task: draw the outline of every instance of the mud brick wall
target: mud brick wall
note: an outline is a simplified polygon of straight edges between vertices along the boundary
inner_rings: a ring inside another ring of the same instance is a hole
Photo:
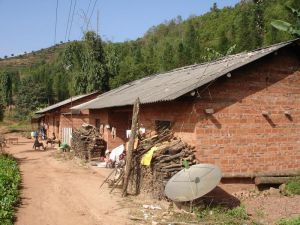
[[[104,132],[103,136],[104,140],[108,142],[108,149],[111,150],[116,147],[128,141],[126,137],[126,129],[130,129],[131,123],[130,125],[131,115],[130,108],[112,109],[108,110],[104,109],[94,110],[90,110],[90,124],[95,125],[96,125],[96,119],[99,119],[101,124],[105,125],[104,126],[104,127],[109,124],[110,128],[104,128]],[[116,127],[116,134],[114,137],[112,134],[112,127]]]
[[[149,129],[153,129],[156,120],[168,120],[172,122],[172,129],[187,142],[195,146],[197,158],[202,162],[215,164],[220,166],[225,177],[250,177],[258,175],[271,175],[275,173],[288,173],[292,171],[300,170],[300,56],[292,51],[281,51],[258,62],[249,65],[241,69],[232,72],[231,77],[222,77],[207,88],[199,88],[197,98],[183,97],[175,101],[141,105],[141,125]],[[206,108],[213,108],[215,112],[211,115],[203,113]],[[264,116],[265,111],[270,115]]]
[[[61,113],[70,113],[70,108],[75,106],[86,102],[96,98],[99,94],[100,93],[94,93],[94,94],[72,102],[72,104],[70,103],[56,109],[52,111],[46,113],[45,117],[45,121],[48,125],[48,129],[47,134],[48,137],[52,137],[52,133],[55,133],[56,137],[61,138],[61,134],[62,128],[65,128],[72,127],[71,119],[71,115],[64,115]],[[89,117],[87,116],[89,112],[89,110],[83,110],[80,115],[72,115],[73,119],[73,124],[74,128],[79,128],[82,124],[83,123],[88,123],[89,121]]]

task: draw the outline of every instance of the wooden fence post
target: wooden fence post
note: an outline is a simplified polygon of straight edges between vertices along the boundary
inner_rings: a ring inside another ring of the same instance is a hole
[[[134,143],[137,135],[138,124],[139,110],[140,101],[139,98],[137,98],[134,105],[133,110],[132,122],[131,129],[131,133],[129,141],[128,148],[126,154],[126,158],[125,173],[123,186],[122,195],[123,197],[127,195],[127,190],[130,176],[132,169],[132,155],[134,147]]]

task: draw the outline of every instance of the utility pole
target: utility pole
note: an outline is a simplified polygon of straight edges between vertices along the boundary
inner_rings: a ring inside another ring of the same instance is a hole
[[[98,34],[99,30],[99,8],[97,11],[97,35],[99,35],[99,32]]]

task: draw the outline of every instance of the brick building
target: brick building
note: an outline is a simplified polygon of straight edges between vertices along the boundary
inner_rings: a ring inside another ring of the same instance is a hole
[[[97,92],[93,92],[93,93],[82,95],[75,96],[47,107],[36,112],[37,115],[40,115],[38,122],[46,124],[48,128],[47,131],[47,137],[51,137],[53,132],[62,142],[70,143],[70,136],[73,128],[78,128],[84,123],[89,123],[89,110],[84,110],[75,112],[71,112],[70,108],[91,100],[97,97],[100,94]]]
[[[180,68],[169,72],[148,77],[129,83],[101,95],[95,99],[72,108],[76,110],[89,110],[89,123],[94,124],[104,124],[104,137],[107,141],[110,149],[128,140],[126,136],[126,130],[130,128],[133,102],[139,97],[141,102],[140,111],[140,126],[145,128],[147,132],[155,131],[156,127],[161,125],[171,127],[175,134],[196,147],[196,154],[200,162],[220,165],[224,177],[254,177],[260,175],[285,175],[300,172],[300,44],[298,39],[290,42],[281,43],[251,52],[229,56],[213,62]],[[116,132],[111,132],[114,126]]]

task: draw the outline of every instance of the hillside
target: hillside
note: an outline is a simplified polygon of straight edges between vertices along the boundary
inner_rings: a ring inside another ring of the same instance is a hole
[[[116,49],[123,51],[120,55],[124,58],[129,55],[133,55],[135,50],[131,48],[140,48],[143,54],[149,48],[153,48],[154,52],[158,51],[155,58],[163,58],[163,49],[170,44],[173,51],[177,48],[180,43],[184,43],[186,38],[197,39],[197,43],[195,47],[207,48],[208,47],[213,48],[221,52],[233,45],[238,45],[234,52],[248,50],[290,39],[291,37],[285,33],[279,32],[270,26],[270,22],[274,19],[284,19],[288,21],[294,20],[288,13],[284,5],[293,5],[295,8],[300,7],[300,2],[296,0],[260,0],[258,4],[254,4],[249,1],[244,1],[245,3],[238,4],[234,7],[227,7],[220,9],[211,7],[211,11],[201,16],[192,16],[185,21],[179,16],[167,22],[154,26],[147,31],[144,36],[134,41],[130,41],[122,43],[107,43],[114,46],[109,48]],[[67,43],[65,44],[60,44],[22,55],[0,60],[0,69],[23,69],[37,64],[43,61],[51,63],[64,49]],[[163,70],[168,68],[159,67],[155,70]],[[203,61],[200,56],[199,61]],[[195,62],[186,62],[188,64]]]
[[[3,70],[21,70],[38,64],[42,62],[52,63],[57,55],[61,52],[62,52],[65,46],[65,44],[59,44],[54,46],[53,46],[43,49],[37,51],[33,51],[29,53],[25,53],[21,55],[4,58],[0,59],[0,69]]]

